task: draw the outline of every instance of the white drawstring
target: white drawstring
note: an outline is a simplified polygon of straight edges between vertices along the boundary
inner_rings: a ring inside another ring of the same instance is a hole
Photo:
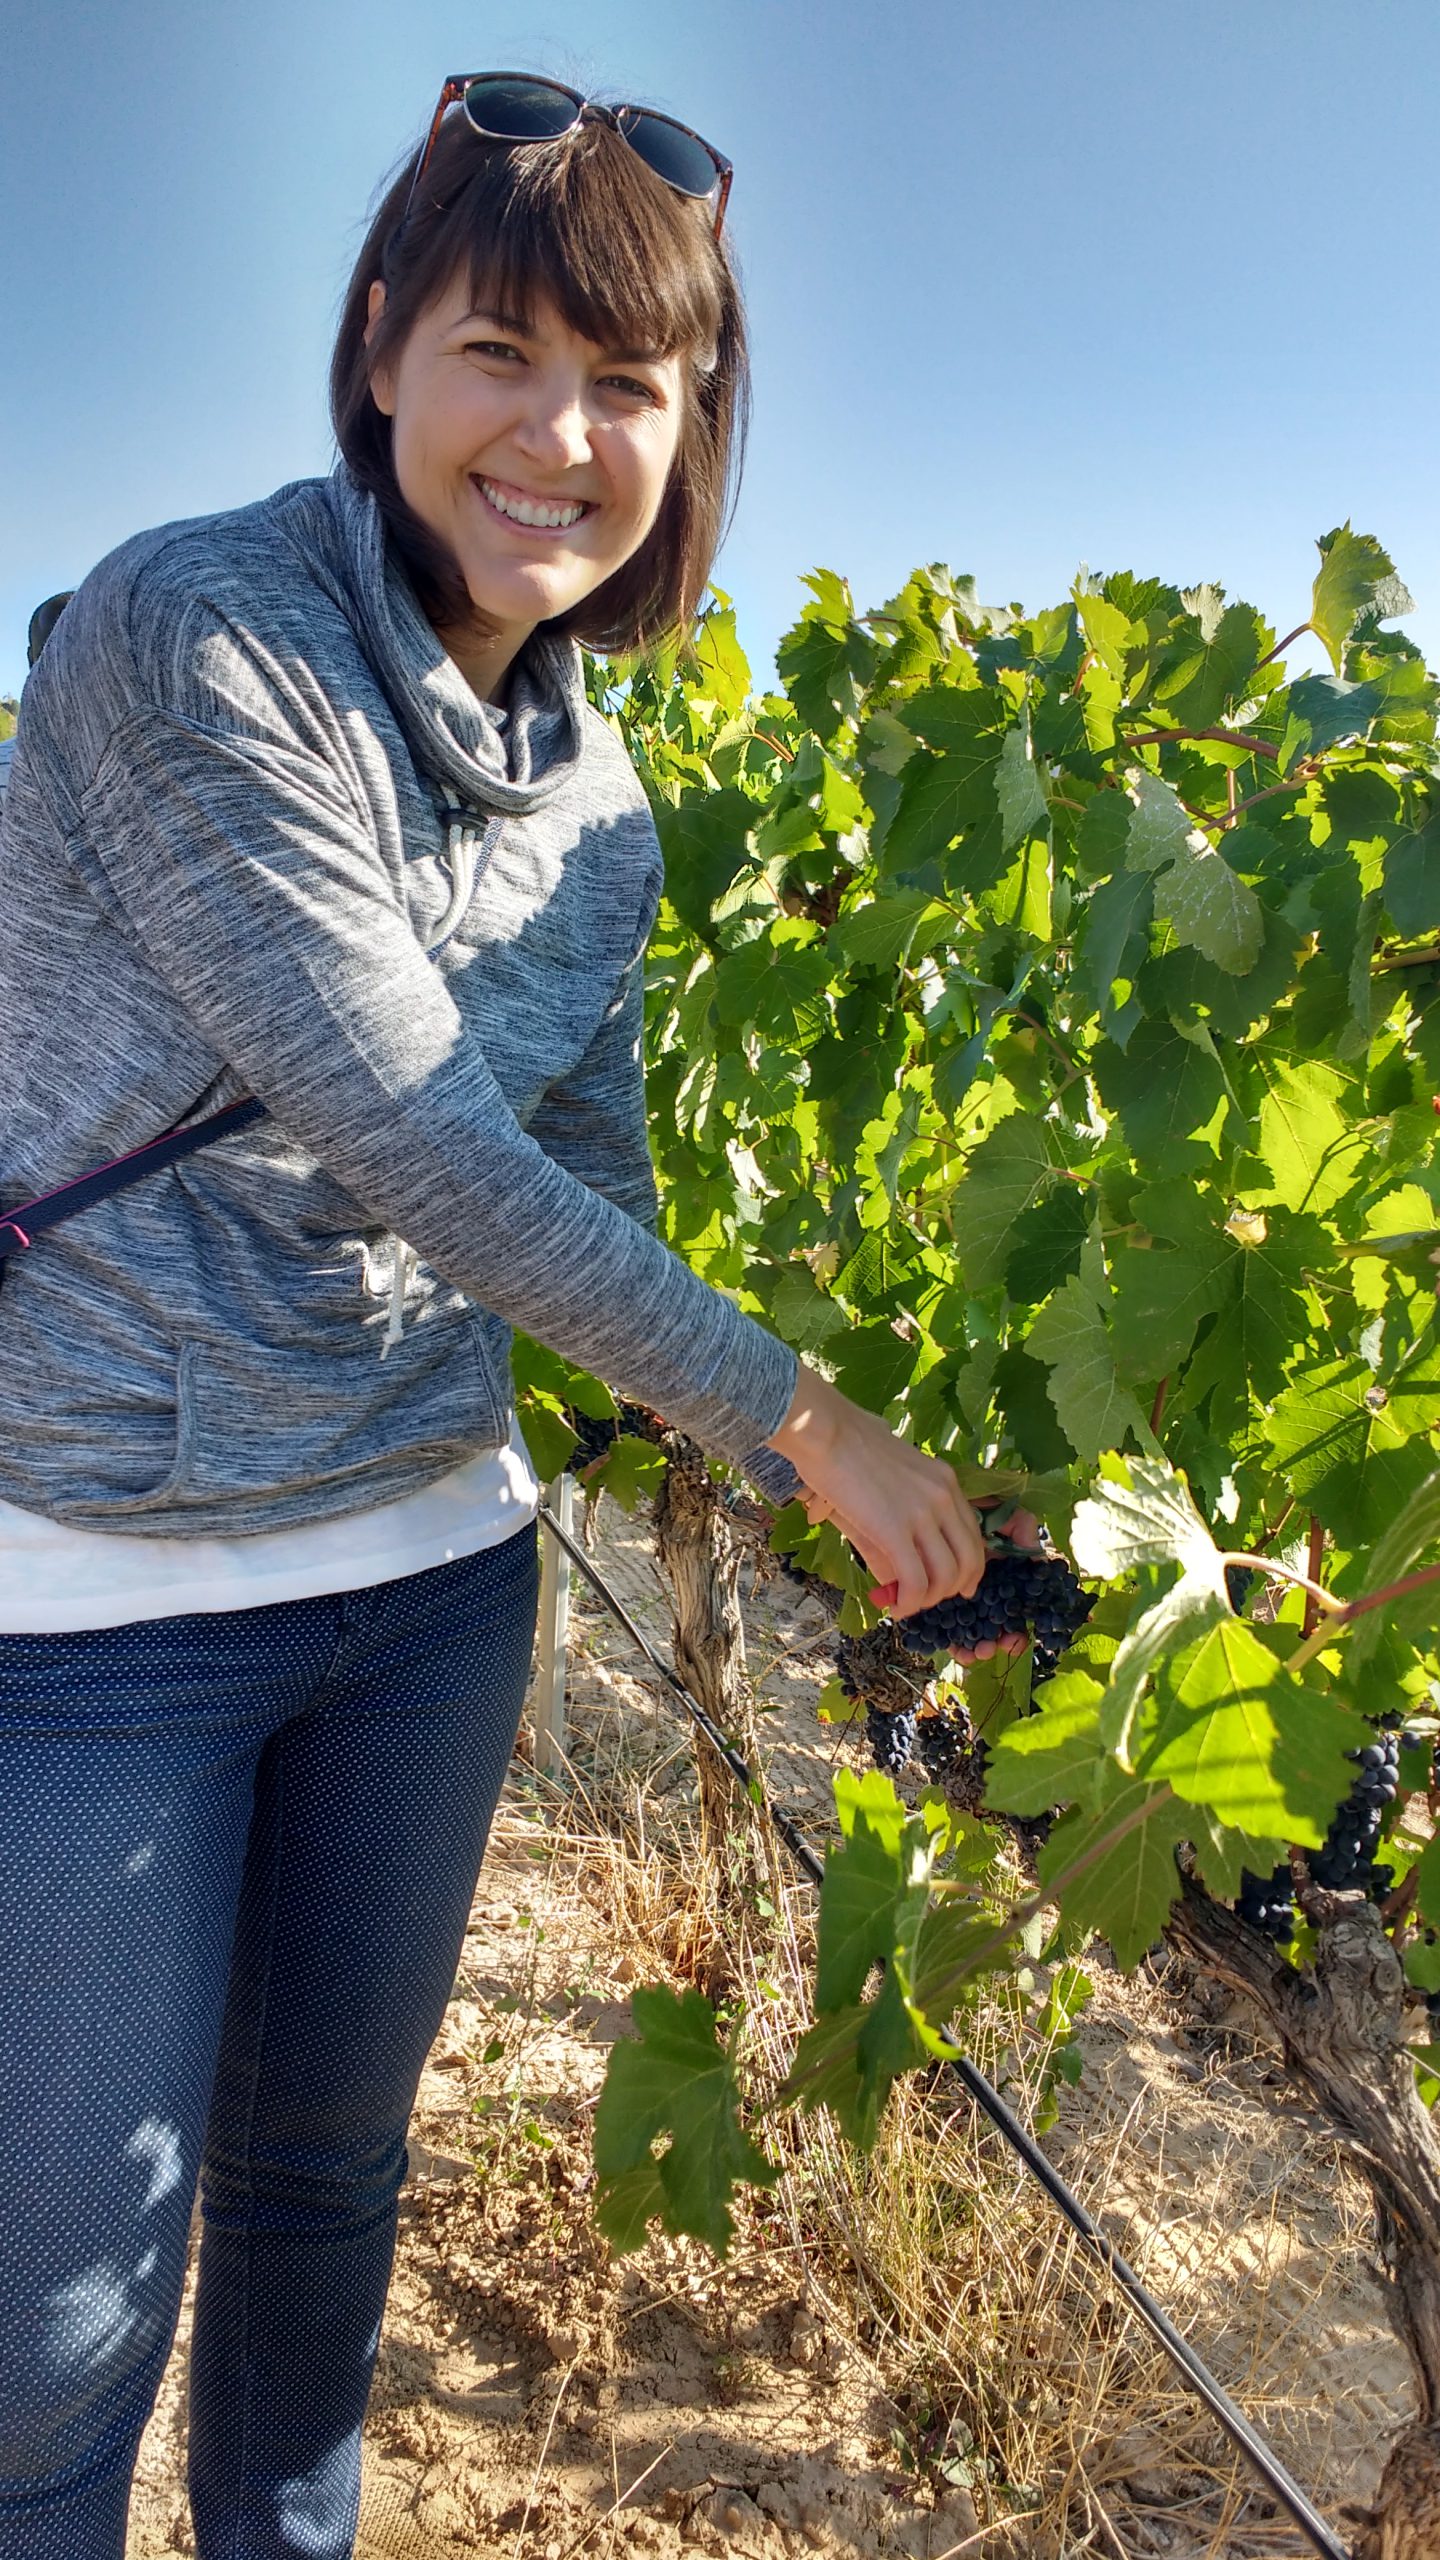
[[[380,1358],[384,1360],[393,1346],[403,1338],[404,1306],[406,1292],[417,1265],[418,1258],[413,1248],[397,1236],[392,1236],[393,1264],[387,1326],[380,1349]]]

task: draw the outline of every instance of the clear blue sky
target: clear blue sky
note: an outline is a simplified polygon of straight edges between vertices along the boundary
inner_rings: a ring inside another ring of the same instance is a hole
[[[862,604],[879,604],[918,560],[974,572],[987,595],[1039,605],[1063,593],[1078,562],[1222,582],[1287,628],[1305,611],[1316,535],[1347,516],[1385,541],[1419,601],[1411,629],[1440,658],[1440,342],[1433,291],[1440,205],[1438,0],[900,0],[544,0],[480,10],[449,0],[47,0],[42,8],[0,0],[0,221],[6,246],[0,456],[0,692],[19,689],[28,610],[140,526],[240,503],[331,463],[323,389],[334,312],[378,179],[420,134],[446,72],[523,65],[667,108],[715,140],[737,164],[731,211],[755,330],[756,418],[746,489],[720,569],[762,673],[815,563],[847,573]]]

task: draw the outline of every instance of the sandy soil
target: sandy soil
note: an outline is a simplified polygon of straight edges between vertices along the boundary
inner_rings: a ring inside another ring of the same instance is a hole
[[[976,2505],[961,2465],[920,2478],[898,2456],[895,2360],[836,2313],[774,2222],[749,2221],[729,2267],[662,2239],[615,2265],[589,2223],[588,2119],[635,1972],[606,1901],[602,1868],[553,1850],[556,1796],[517,1760],[478,1891],[456,1992],[418,2090],[393,2286],[367,2426],[359,2560],[444,2560],[471,2551],[522,2560],[575,2560],[625,2547],[666,2560],[686,2549],[798,2560],[810,2552],[958,2560],[967,2553],[1291,2553],[1299,2539],[1254,2496],[1216,2516],[1214,2475],[1177,2465],[1172,2401],[1118,2393],[1084,2498],[1093,2532],[1053,2520],[1074,2510],[1037,2492],[1039,2512]],[[1243,2018],[1170,1970],[1126,1983],[1104,1973],[1083,2035],[1087,2067],[1046,2146],[1147,2280],[1330,2515],[1371,2491],[1387,2441],[1411,2409],[1410,2380],[1369,2265],[1365,2204],[1325,2135],[1282,2099],[1276,2071]],[[814,1701],[830,1667],[827,1621],[816,1603],[779,1578],[747,1593],[746,1620],[772,1791],[821,1820],[840,1738],[815,1722]],[[631,1754],[653,1793],[691,1789],[693,1764],[664,1692],[616,1625],[581,1591],[572,1627],[571,1725],[576,1766]],[[193,2553],[182,2456],[192,2273],[173,2357],[139,2455],[128,2560]],[[663,1646],[668,1618],[645,1531],[605,1506],[596,1554],[633,1612]],[[1050,2209],[999,2159],[1042,2251],[1055,2249]],[[1099,2326],[1126,2331],[1125,2314],[1103,2303]]]

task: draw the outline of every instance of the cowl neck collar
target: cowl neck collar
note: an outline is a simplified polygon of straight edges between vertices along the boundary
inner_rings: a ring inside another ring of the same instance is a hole
[[[417,765],[465,806],[502,815],[525,815],[546,803],[575,772],[583,756],[586,707],[579,648],[572,640],[535,634],[512,667],[508,702],[503,712],[478,698],[442,647],[389,540],[378,504],[341,461],[327,485],[346,561],[348,600],[365,647],[405,732]]]

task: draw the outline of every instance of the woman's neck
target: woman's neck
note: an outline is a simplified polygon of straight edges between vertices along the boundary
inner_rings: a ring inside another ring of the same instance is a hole
[[[482,638],[471,630],[436,628],[436,637],[477,697],[500,708],[505,701],[513,668],[531,635],[530,629],[510,630]]]

